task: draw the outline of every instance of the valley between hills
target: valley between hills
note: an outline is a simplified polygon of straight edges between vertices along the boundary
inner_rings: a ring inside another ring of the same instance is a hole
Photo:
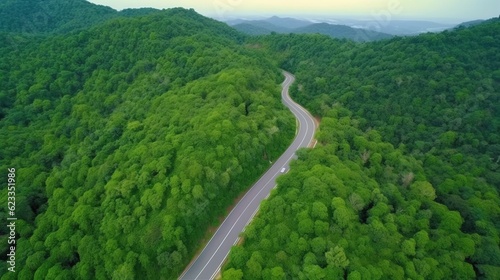
[[[305,34],[281,33],[250,35],[189,9],[128,9],[120,11],[81,0],[7,0],[0,5],[0,173],[7,187],[0,189],[0,221],[16,223],[13,238],[9,227],[0,227],[0,279],[178,279],[205,245],[208,230],[232,222],[227,209],[265,175],[277,182],[266,187],[271,194],[255,206],[249,225],[234,233],[239,242],[227,252],[224,264],[215,266],[220,279],[500,279],[500,20],[495,18],[434,33],[425,33],[413,36],[390,36],[363,43],[313,32]],[[283,70],[295,74],[294,84],[288,75],[289,96],[320,122],[314,137],[317,143],[313,149],[291,143],[305,126],[282,102]],[[293,161],[279,161],[283,153]],[[8,208],[8,202],[15,202],[15,211]]]

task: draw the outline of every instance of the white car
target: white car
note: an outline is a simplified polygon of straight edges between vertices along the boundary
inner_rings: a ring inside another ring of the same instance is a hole
[[[285,173],[286,169],[287,168],[283,167],[280,172],[283,173]]]

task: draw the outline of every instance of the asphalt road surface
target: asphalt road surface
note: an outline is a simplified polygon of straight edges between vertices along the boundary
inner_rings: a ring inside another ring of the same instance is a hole
[[[179,278],[182,280],[205,280],[214,279],[220,270],[222,264],[228,255],[232,246],[238,242],[240,233],[244,230],[245,226],[250,222],[257,211],[262,200],[266,198],[272,189],[276,186],[275,179],[281,174],[288,171],[289,162],[295,157],[295,152],[300,148],[310,146],[314,136],[316,128],[316,124],[312,116],[303,108],[292,100],[288,93],[289,86],[293,83],[295,79],[293,75],[287,72],[282,72],[285,76],[285,80],[282,85],[282,99],[284,104],[290,109],[297,119],[299,125],[296,137],[293,142],[285,152],[259,180],[254,185],[245,195],[225,219],[204,249]]]

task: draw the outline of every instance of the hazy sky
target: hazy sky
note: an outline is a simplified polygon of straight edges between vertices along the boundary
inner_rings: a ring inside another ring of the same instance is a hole
[[[158,9],[176,7],[194,8],[198,12],[207,16],[219,18],[229,18],[233,16],[250,15],[318,15],[334,15],[359,16],[369,19],[382,14],[390,14],[392,18],[435,19],[441,18],[462,20],[483,19],[500,16],[500,0],[335,0],[331,1],[323,0],[197,0],[91,0],[88,2],[110,6],[115,9],[120,10],[126,8],[153,7]]]

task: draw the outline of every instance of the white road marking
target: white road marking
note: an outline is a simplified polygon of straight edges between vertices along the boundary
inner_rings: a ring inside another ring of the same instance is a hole
[[[303,107],[291,100],[288,89],[295,79],[291,74],[284,72],[285,80],[283,83],[282,98],[285,104],[294,114],[300,126],[301,123],[305,124],[305,133],[296,148],[294,144],[297,139],[295,139],[291,146],[283,153],[286,154],[291,148],[296,150],[302,147],[307,147],[312,143],[313,137],[306,146],[303,146],[304,142],[306,139],[310,128],[309,125],[309,121],[312,121],[314,129],[316,128],[316,124],[311,116]],[[281,173],[278,171],[272,175],[271,179],[268,180],[252,199],[240,214],[217,248],[213,253],[208,261],[194,279],[199,277],[217,254],[219,250],[244,214],[254,201],[267,186],[272,181]],[[205,251],[209,245],[226,222],[239,205],[252,190],[251,188],[237,204],[222,223],[199,255],[189,266],[179,278],[182,279],[192,266]],[[290,157],[286,159],[284,164],[280,164],[281,156],[270,169],[254,184],[254,186],[259,185],[262,179],[271,172],[272,169],[278,166],[282,166],[288,164],[295,155],[295,150]],[[214,278],[220,270],[222,264],[230,253],[228,251],[220,264],[218,264],[218,268],[209,279],[214,279]],[[244,229],[253,219],[260,207],[260,204],[259,204],[243,228]],[[238,236],[233,245],[241,238]],[[274,185],[269,191],[273,189],[277,185]],[[270,192],[266,197],[269,197]]]

